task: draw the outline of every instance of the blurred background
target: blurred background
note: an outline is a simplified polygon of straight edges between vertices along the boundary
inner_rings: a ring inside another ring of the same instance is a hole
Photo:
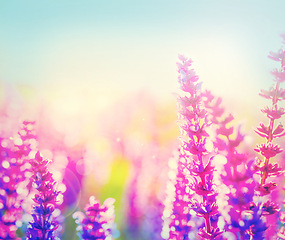
[[[86,204],[90,195],[94,195],[102,201],[109,197],[116,198],[116,221],[121,232],[120,239],[159,239],[160,214],[167,175],[167,163],[177,145],[179,132],[176,120],[176,99],[174,95],[178,90],[176,61],[179,53],[193,59],[193,65],[203,84],[203,88],[211,90],[215,95],[223,97],[223,105],[234,114],[237,122],[243,122],[250,135],[261,117],[260,109],[264,102],[258,95],[260,88],[268,89],[272,84],[271,70],[279,65],[267,58],[269,51],[277,51],[281,45],[281,34],[285,32],[285,1],[247,0],[188,1],[155,0],[132,1],[128,0],[99,1],[95,0],[76,1],[72,0],[34,0],[20,1],[0,1],[0,60],[1,132],[8,135],[7,128],[12,132],[21,119],[34,119],[38,122],[39,147],[45,156],[54,160],[52,168],[66,184],[66,193],[70,200],[63,211],[67,219],[67,228],[75,229],[71,214]],[[72,230],[66,232],[64,239],[77,239]]]
[[[279,34],[284,33],[284,1],[278,0],[269,2],[265,0],[215,1],[159,1],[134,1],[60,0],[38,1],[34,0],[22,1],[11,0],[0,2],[0,29],[1,33],[0,46],[0,76],[2,83],[19,85],[23,91],[30,86],[30,91],[38,94],[41,100],[52,99],[57,102],[58,108],[64,108],[66,112],[72,113],[68,106],[70,101],[77,102],[75,106],[90,104],[89,99],[83,99],[81,95],[96,97],[96,105],[103,107],[116,96],[140,89],[146,89],[160,98],[171,98],[171,93],[175,92],[177,87],[176,63],[178,54],[184,54],[194,60],[194,66],[204,83],[204,87],[211,89],[218,95],[225,95],[227,100],[233,99],[248,103],[250,99],[254,98],[260,87],[268,87],[271,80],[269,73],[273,63],[266,58],[269,51],[277,51],[280,46]]]

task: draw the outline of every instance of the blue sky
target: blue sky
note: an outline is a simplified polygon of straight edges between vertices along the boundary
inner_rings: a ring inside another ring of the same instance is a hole
[[[280,34],[285,32],[285,1],[249,0],[183,1],[156,0],[138,1],[107,1],[41,0],[20,1],[10,0],[0,2],[0,80],[4,82],[40,87],[61,86],[82,86],[100,89],[107,94],[109,90],[121,92],[145,88],[157,94],[166,96],[176,91],[177,85],[176,63],[179,52],[194,60],[194,66],[205,87],[211,89],[218,94],[229,98],[242,99],[258,92],[261,87],[271,86],[270,68],[278,65],[266,58],[268,51],[277,51],[281,44]]]

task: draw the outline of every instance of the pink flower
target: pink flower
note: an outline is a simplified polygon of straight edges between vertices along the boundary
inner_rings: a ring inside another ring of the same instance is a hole
[[[193,168],[192,166],[191,173],[195,176],[204,176],[210,174],[214,171],[215,167],[211,165],[211,162],[212,158],[211,158],[207,165],[206,166],[205,168],[203,165],[195,163],[193,163]]]
[[[279,137],[281,137],[285,135],[285,132],[282,124],[279,124],[273,132],[273,136],[274,138]]]
[[[189,207],[195,211],[199,217],[204,217],[206,228],[205,233],[200,233],[206,235],[213,239],[219,231],[213,223],[211,217],[217,214],[218,210],[215,200],[216,193],[213,188],[213,173],[212,175],[213,168],[210,163],[211,157],[207,165],[204,166],[205,159],[202,158],[208,153],[205,145],[208,136],[207,129],[211,124],[208,118],[209,112],[204,108],[202,100],[203,96],[201,93],[201,83],[196,81],[199,79],[194,70],[189,68],[192,64],[192,60],[186,58],[180,54],[179,58],[182,63],[178,63],[179,81],[182,91],[184,91],[184,96],[179,98],[181,118],[183,133],[183,141],[182,150],[187,153],[185,160],[186,164],[182,164],[177,173],[177,183],[181,184],[183,188],[178,184],[175,185],[177,197],[173,205],[173,210],[177,211],[174,216],[184,216],[179,219],[173,218],[171,224],[169,239],[184,239],[188,238],[188,234],[191,226],[187,224],[190,219],[185,212]],[[193,196],[188,194],[191,189],[197,194],[202,201],[191,206],[183,200]],[[219,99],[216,103],[215,114],[215,118],[223,113],[223,109],[219,107]],[[189,184],[190,177],[193,177],[193,182]],[[184,156],[178,160],[180,161],[184,160]],[[183,207],[185,203],[188,204],[188,207]],[[209,99],[212,97],[209,94]]]
[[[224,232],[219,230],[221,229],[217,228],[213,228],[211,232],[210,233],[205,230],[207,229],[203,228],[199,230],[198,235],[204,239],[216,239],[216,237],[217,237],[223,233]]]
[[[185,150],[189,151],[190,153],[194,155],[198,155],[204,153],[208,152],[207,151],[205,145],[205,139],[196,143],[192,142],[193,143],[185,143]]]
[[[179,55],[179,59],[182,61],[177,63],[178,69],[179,74],[178,81],[180,84],[182,90],[186,92],[188,92],[192,95],[197,93],[195,92],[200,88],[200,84],[195,83],[199,80],[199,79],[194,70],[189,68],[192,64],[192,60],[190,59],[185,58],[183,55]]]
[[[185,118],[190,119],[196,119],[198,116],[198,118],[202,118],[205,117],[206,113],[206,111],[204,109],[200,110],[202,109],[198,109],[198,111],[194,113],[195,112],[190,111],[186,108],[182,108],[184,109],[179,110],[179,113],[185,117]]]
[[[221,117],[224,112],[224,108],[220,106],[222,101],[222,98],[218,97],[220,98],[215,99],[214,95],[209,91],[205,90],[207,91],[202,92],[201,95],[202,96],[205,107],[206,108],[209,110],[210,116],[213,118],[211,119],[213,123],[220,123],[221,121],[217,119],[217,118]],[[225,125],[233,119],[232,116],[229,115],[223,122]]]
[[[182,129],[186,131],[189,136],[189,137],[193,138],[191,137],[195,136],[200,139],[203,137],[201,136],[205,136],[205,137],[209,136],[205,129],[206,124],[204,124],[201,126],[196,124],[196,125],[191,124],[187,123],[187,124],[181,126]]]
[[[263,185],[259,185],[257,189],[257,191],[259,191],[261,195],[262,196],[270,194],[277,186],[277,184],[272,182],[270,182],[268,183]]]
[[[276,69],[275,69],[271,72],[275,77],[277,79],[274,79],[278,82],[280,82],[280,83],[285,81],[285,74],[284,70],[280,71]]]
[[[267,107],[266,107],[263,109],[261,111],[266,114],[269,119],[275,120],[281,118],[282,116],[285,112],[284,113],[284,108],[280,108],[278,109],[276,105],[275,106],[271,108]]]
[[[266,167],[264,161],[257,159],[257,162],[254,167],[254,171],[255,170],[260,172],[258,173],[262,175],[263,172],[265,172],[269,175],[267,176],[278,176],[284,173],[284,171],[282,169],[277,163],[273,164],[269,163]]]
[[[266,137],[267,139],[269,138],[269,134],[270,132],[268,127],[267,127],[262,123],[260,123],[260,127],[257,128],[257,130],[255,130],[256,133],[262,137]]]
[[[89,204],[86,205],[85,210],[85,214],[79,211],[74,213],[73,217],[78,225],[77,230],[82,240],[83,239],[99,239],[103,240],[108,239],[112,239],[112,233],[117,231],[114,224],[115,215],[114,208],[114,204],[115,200],[111,198],[106,199],[102,205],[100,203],[93,195],[89,199]]]
[[[279,89],[277,93],[276,94],[276,90],[275,88],[271,88],[269,91],[265,90],[262,89],[259,95],[267,99],[272,99],[276,97],[276,101],[284,100],[285,98],[285,90],[281,88]]]
[[[277,235],[280,239],[285,239],[285,228],[283,225],[278,232]]]
[[[217,128],[217,133],[227,137],[233,133],[233,127],[227,128],[225,126],[221,126],[218,130]]]
[[[262,205],[262,215],[271,215],[275,213],[280,211],[280,210],[279,206],[276,203],[268,201]]]
[[[234,152],[230,152],[227,158],[228,158],[228,160],[231,165],[235,165],[236,166],[242,164],[244,162],[246,162],[247,158],[246,154],[239,153],[235,151]]]
[[[178,103],[182,105],[181,106],[185,107],[194,106],[200,103],[200,96],[194,96],[190,98],[188,97],[178,97]]]
[[[236,138],[232,139],[233,140],[229,139],[229,148],[232,149],[233,149],[239,146],[239,145],[244,139],[244,135],[241,133],[240,128],[239,126]]]
[[[267,128],[262,122],[259,127],[255,130],[256,133],[262,137],[264,137],[268,139],[269,139],[270,134],[271,132],[268,126]],[[272,133],[272,138],[276,138],[281,137],[285,135],[285,132],[283,126],[280,124],[279,124]]]
[[[278,145],[273,145],[270,141],[269,143],[257,145],[257,148],[253,149],[258,152],[266,158],[268,159],[273,157],[277,155],[278,153],[282,152],[282,151]]]
[[[209,203],[202,203],[194,202],[192,206],[192,208],[197,214],[197,216],[204,217],[206,216],[204,215],[208,215],[209,217],[217,215],[219,213],[217,204],[215,202]]]
[[[268,56],[269,58],[275,61],[285,61],[283,60],[285,56],[285,51],[284,53],[283,49],[279,49],[279,51],[275,53],[276,52],[270,52]]]
[[[205,185],[204,185],[200,182],[198,183],[195,177],[194,184],[190,185],[189,187],[195,192],[199,195],[204,196],[213,195],[213,190],[211,181],[209,184],[209,182]]]
[[[178,54],[178,56],[179,60],[183,63],[187,63],[188,64],[187,67],[191,66],[193,61],[191,60],[193,59],[187,59],[184,55],[180,54]],[[180,61],[179,63],[178,61],[177,65],[179,66]]]

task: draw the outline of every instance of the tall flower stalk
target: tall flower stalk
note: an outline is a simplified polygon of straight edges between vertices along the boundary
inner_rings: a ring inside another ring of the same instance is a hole
[[[26,174],[29,167],[27,160],[29,159],[29,155],[36,142],[34,132],[34,122],[23,121],[19,132],[13,137],[9,138],[4,138],[0,140],[0,230],[0,239],[18,239],[16,232],[22,224],[22,217],[23,211],[22,204],[29,191],[26,189],[27,181]]]
[[[193,215],[193,210],[191,213],[191,198],[193,197],[193,193],[190,194],[188,181],[189,173],[184,171],[186,162],[185,154],[182,149],[178,149],[175,153],[173,157],[169,159],[168,166],[169,164],[169,178],[166,190],[166,198],[164,202],[163,221],[162,233],[161,234],[164,239],[192,239],[197,233],[197,226],[201,226],[201,222]]]
[[[270,194],[272,190],[276,187],[276,183],[272,182],[267,182],[268,177],[272,176],[276,176],[282,173],[280,168],[275,164],[270,163],[270,160],[278,154],[282,152],[278,144],[273,144],[273,139],[281,137],[285,135],[283,124],[279,123],[276,127],[276,120],[281,118],[284,113],[284,108],[278,106],[279,102],[285,99],[285,90],[280,87],[281,83],[285,81],[285,54],[284,50],[280,49],[278,53],[271,52],[269,56],[273,60],[281,62],[281,67],[279,70],[275,69],[272,73],[274,76],[275,86],[268,91],[262,89],[260,95],[261,96],[272,101],[271,106],[267,106],[263,109],[261,111],[266,115],[269,120],[269,122],[267,126],[263,123],[256,129],[256,133],[260,136],[266,139],[265,143],[257,145],[255,151],[259,152],[263,159],[258,159],[257,168],[259,172],[260,176],[260,181],[259,190],[261,195],[265,195]]]
[[[254,236],[255,238],[253,239],[262,239],[263,233],[266,229],[266,226],[260,217],[262,213],[269,215],[274,213],[274,211],[266,211],[266,204],[262,206],[264,211],[260,211],[259,206],[257,206],[253,203],[255,194],[255,182],[253,178],[255,171],[253,168],[254,160],[249,159],[249,153],[241,153],[238,148],[244,140],[244,135],[241,133],[240,126],[236,129],[231,122],[235,119],[231,114],[227,115],[224,114],[225,110],[221,105],[221,98],[215,98],[208,90],[203,93],[205,106],[211,113],[211,121],[216,127],[216,135],[214,145],[218,150],[220,154],[225,156],[226,160],[220,175],[222,182],[227,186],[226,197],[223,201],[224,203],[223,216],[227,223],[225,227],[227,234],[230,232],[229,236],[235,235],[236,239],[249,239]],[[252,233],[254,228],[254,235]]]
[[[17,191],[18,186],[23,180],[23,174],[21,174],[19,166],[17,161],[14,157],[14,161],[11,161],[13,153],[13,151],[9,148],[5,148],[1,146],[0,174],[0,230],[0,239],[19,239],[17,237],[16,230],[18,229],[17,225],[17,221],[20,221],[23,209],[22,209],[21,205],[23,198]],[[1,143],[6,141],[2,139]]]
[[[54,240],[58,239],[56,232],[55,232],[59,225],[54,216],[54,212],[57,205],[57,198],[59,193],[55,188],[55,182],[52,175],[49,171],[47,167],[49,161],[44,159],[38,151],[31,163],[33,174],[31,180],[32,187],[37,191],[33,199],[34,203],[33,208],[33,213],[32,215],[33,221],[31,221],[27,231],[27,239],[36,240],[34,239],[43,240]]]
[[[175,185],[183,188],[177,190],[176,197],[181,203],[175,202],[175,205],[180,206],[179,210],[180,214],[189,214],[191,210],[199,217],[204,218],[204,226],[199,229],[198,235],[204,239],[215,239],[223,232],[217,227],[213,217],[219,213],[215,198],[216,198],[216,193],[214,189],[213,174],[214,168],[211,164],[212,156],[211,149],[207,147],[209,140],[208,130],[210,123],[207,112],[202,106],[201,92],[200,88],[202,84],[198,82],[198,77],[193,69],[190,68],[192,64],[192,60],[179,55],[180,62],[178,64],[179,82],[184,95],[179,97],[180,108],[182,136],[181,153],[179,161],[182,165],[178,166],[177,183],[180,182],[182,184]],[[175,217],[175,211],[174,214],[173,221],[170,225],[170,239],[189,239],[189,233],[183,233],[183,235],[178,234],[183,232],[188,225],[181,227]],[[185,206],[184,201],[189,195],[193,195],[190,203]],[[185,219],[186,223],[190,220]]]
[[[73,216],[75,220],[78,225],[77,229],[80,239],[87,239],[109,240],[113,239],[112,234],[116,232],[114,221],[115,217],[114,210],[114,205],[115,200],[111,198],[106,199],[101,206],[99,199],[98,201],[93,195],[89,199],[89,204],[87,204],[84,210],[85,214],[79,211],[74,213]]]
[[[262,157],[257,159],[256,168],[260,176],[260,180],[258,190],[261,196],[269,196],[276,187],[277,189],[277,183],[274,181],[269,181],[273,178],[273,179],[283,173],[281,167],[279,167],[278,163],[272,163],[272,159],[283,151],[278,144],[274,144],[273,140],[281,137],[285,135],[284,127],[280,121],[285,112],[283,108],[279,106],[281,101],[285,99],[285,89],[281,89],[281,85],[285,80],[285,51],[281,48],[277,53],[271,52],[268,57],[273,60],[281,63],[280,69],[274,69],[272,73],[274,77],[275,85],[269,91],[261,90],[260,95],[265,98],[271,100],[271,106],[267,106],[261,110],[267,117],[269,121],[267,125],[263,123],[256,129],[256,133],[260,136],[266,139],[265,142],[256,146],[255,151],[259,153]],[[284,217],[284,213],[280,213],[280,221],[282,225],[281,229],[277,233],[279,239],[285,239],[284,229],[285,223]],[[273,205],[273,202],[268,201],[267,204]],[[285,35],[283,35],[283,43],[285,43]],[[279,210],[276,206],[275,212]],[[279,123],[275,122],[279,121]]]

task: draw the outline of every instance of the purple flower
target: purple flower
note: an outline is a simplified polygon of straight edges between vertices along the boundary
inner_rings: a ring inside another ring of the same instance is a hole
[[[279,206],[275,203],[270,201],[268,201],[262,205],[262,215],[266,215],[265,216],[274,214],[280,211],[280,210]]]
[[[268,118],[273,120],[281,118],[282,116],[285,112],[284,113],[284,108],[279,108],[278,110],[277,105],[274,106],[270,108],[268,107],[266,107],[263,109],[261,111],[266,114]]]
[[[18,228],[22,223],[22,215],[23,211],[22,206],[22,202],[29,192],[25,189],[27,184],[26,173],[30,165],[25,162],[29,159],[29,155],[32,149],[32,143],[36,144],[34,132],[34,122],[24,121],[18,133],[9,139],[0,139],[0,191],[0,239],[18,239],[16,232]]]
[[[107,240],[113,239],[112,234],[116,229],[114,223],[115,216],[114,213],[114,205],[115,200],[111,198],[106,199],[102,205],[101,205],[99,200],[98,200],[93,196],[89,198],[89,204],[86,205],[85,210],[85,214],[82,212],[76,212],[72,215],[78,225],[77,230],[81,239],[95,239],[102,240],[109,239]]]
[[[17,163],[12,164],[10,160],[12,153],[9,148],[3,148],[1,145],[0,173],[0,230],[1,228],[0,235],[0,239],[16,239],[16,231],[18,228],[15,223],[21,219],[22,210],[21,203],[23,199],[17,192],[17,188],[22,180],[23,182],[23,176],[20,172]]]
[[[252,202],[249,202],[244,208],[241,212],[241,217],[238,221],[234,220],[232,225],[238,227],[241,233],[245,233],[244,238],[245,239],[254,239],[258,240],[265,239],[264,233],[267,228],[267,227],[265,223],[261,217],[263,212],[262,209],[262,204],[256,204]]]
[[[253,199],[255,195],[255,183],[252,179],[253,174],[259,170],[253,167],[254,161],[252,160],[248,160],[248,154],[238,152],[238,146],[244,141],[244,136],[241,132],[239,126],[237,129],[231,126],[228,126],[234,118],[231,114],[225,116],[222,114],[226,111],[220,106],[221,102],[220,98],[216,98],[207,90],[203,95],[203,100],[206,107],[211,112],[210,119],[216,127],[216,138],[214,141],[214,146],[219,150],[219,154],[224,155],[227,160],[221,172],[221,179],[228,189],[228,193],[226,194],[228,201],[223,213],[226,218],[228,223],[225,226],[226,232],[230,232],[235,235],[237,239],[262,239],[263,234],[264,224],[260,219],[261,215],[256,214],[254,215],[252,211],[250,212],[251,220],[244,218],[245,213],[249,214],[248,210],[252,204]],[[200,235],[207,239],[211,237],[211,234],[207,235],[202,231]],[[269,206],[268,211],[272,212]]]
[[[261,196],[267,195],[271,193],[277,186],[278,185],[274,182],[270,182],[268,183],[261,184],[257,187],[257,191],[259,191]]]
[[[214,202],[213,202],[210,204],[194,202],[191,207],[197,214],[197,216],[201,217],[205,217],[205,216],[209,217],[217,215],[219,213],[218,211],[218,207],[216,203]]]
[[[59,192],[55,190],[55,182],[53,178],[51,173],[47,170],[48,160],[43,160],[43,158],[38,151],[35,156],[31,161],[32,171],[31,183],[36,192],[37,192],[34,197],[33,213],[32,216],[33,220],[29,224],[27,232],[27,239],[34,239],[53,240],[58,239],[55,232],[59,225],[55,219],[53,213],[57,205],[57,199]]]

